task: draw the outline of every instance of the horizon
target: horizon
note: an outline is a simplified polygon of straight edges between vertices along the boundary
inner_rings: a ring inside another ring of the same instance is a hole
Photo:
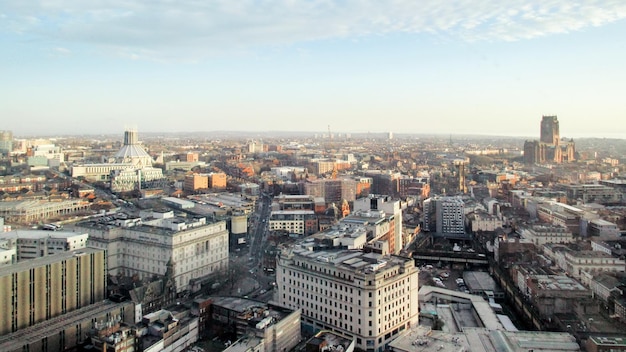
[[[558,115],[562,135],[573,138],[626,138],[626,126],[617,123],[626,117],[621,84],[626,78],[626,48],[618,45],[626,32],[626,3],[610,1],[584,1],[574,4],[566,0],[501,2],[490,0],[478,4],[444,3],[433,0],[397,2],[392,6],[374,1],[348,2],[331,1],[251,3],[148,2],[144,0],[114,1],[103,4],[61,0],[54,2],[11,2],[0,7],[0,42],[8,54],[0,57],[3,76],[1,114],[4,120],[0,129],[13,131],[17,135],[116,133],[129,124],[138,125],[141,132],[210,130],[287,131],[325,130],[329,124],[335,134],[353,130],[440,134],[476,134],[504,136],[537,136],[541,115]]]

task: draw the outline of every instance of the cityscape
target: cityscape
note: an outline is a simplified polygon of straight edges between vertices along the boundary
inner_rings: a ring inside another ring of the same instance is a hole
[[[0,271],[3,316],[0,322],[0,351],[297,351],[301,350],[386,351],[613,351],[626,348],[626,207],[623,157],[626,146],[623,140],[561,138],[559,116],[545,115],[537,119],[537,139],[451,135],[432,136],[395,133],[333,133],[331,125],[321,133],[272,133],[154,134],[143,137],[138,129],[128,129],[117,136],[61,136],[53,138],[22,138],[7,130],[1,132]]]
[[[610,0],[438,1],[315,0],[234,1],[196,0],[23,1],[0,2],[0,117],[0,352],[613,352],[626,350],[626,132],[623,83],[626,79],[626,2]]]

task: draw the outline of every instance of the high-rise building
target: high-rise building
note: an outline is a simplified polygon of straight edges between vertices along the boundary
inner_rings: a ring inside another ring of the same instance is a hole
[[[293,309],[301,309],[303,327],[305,331],[331,330],[342,337],[355,338],[357,348],[369,351],[382,351],[398,332],[409,328],[418,324],[418,272],[413,259],[396,256],[385,256],[375,253],[365,253],[361,251],[335,250],[316,251],[297,246],[282,250],[277,259],[277,293],[275,297],[279,305]]]
[[[428,231],[446,234],[465,234],[464,221],[464,201],[459,197],[438,197],[432,197],[424,201],[423,211],[424,215],[423,223],[424,223],[423,231]]]
[[[13,135],[11,131],[0,131],[0,154],[9,154],[13,149]]]
[[[60,253],[14,264],[0,269],[0,336],[27,327],[103,300],[106,293],[106,262],[105,251],[92,248],[86,248],[79,250]]]

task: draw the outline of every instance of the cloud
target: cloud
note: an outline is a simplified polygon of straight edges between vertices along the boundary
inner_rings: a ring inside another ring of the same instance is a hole
[[[22,0],[6,4],[0,17],[0,30],[41,38],[59,43],[81,43],[114,50],[116,54],[136,59],[155,58],[166,60],[189,58],[193,60],[222,53],[245,51],[264,46],[282,45],[336,38],[356,38],[372,35],[385,35],[395,33],[424,33],[470,41],[514,41],[581,30],[587,27],[599,26],[624,19],[626,15],[626,3],[622,0],[507,0],[464,0],[452,1],[430,0],[337,0],[274,0],[189,0],[185,1],[163,0],[48,0],[42,1]]]

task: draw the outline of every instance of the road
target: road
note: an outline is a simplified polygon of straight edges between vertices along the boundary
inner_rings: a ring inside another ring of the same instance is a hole
[[[249,272],[258,283],[258,289],[250,294],[260,300],[270,300],[272,291],[270,283],[275,280],[274,276],[266,274],[261,266],[265,243],[269,232],[269,220],[271,200],[269,196],[263,195],[260,199],[257,210],[253,220],[253,233],[250,241],[249,252],[249,258],[248,262]]]

